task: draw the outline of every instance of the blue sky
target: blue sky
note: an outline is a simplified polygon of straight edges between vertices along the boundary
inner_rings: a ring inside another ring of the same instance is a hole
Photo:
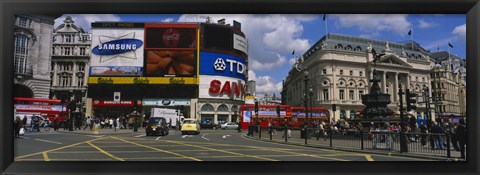
[[[323,14],[301,14],[297,15],[291,14],[263,14],[259,15],[249,14],[188,14],[184,15],[174,14],[133,14],[123,15],[103,14],[99,15],[91,14],[86,15],[72,14],[66,14],[55,21],[55,26],[60,25],[66,16],[72,16],[76,25],[90,31],[90,23],[97,21],[149,22],[205,22],[207,15],[214,21],[225,18],[227,24],[233,24],[233,20],[239,21],[242,25],[242,31],[246,34],[249,44],[249,78],[256,81],[256,88],[259,95],[276,93],[277,98],[281,89],[281,82],[287,75],[295,59],[291,54],[294,49],[297,56],[301,55],[316,42],[326,34],[326,25],[328,32],[380,40],[387,40],[393,42],[400,42],[410,40],[408,31],[412,29],[412,39],[426,49],[436,52],[439,46],[440,50],[448,50],[448,42],[455,47],[450,49],[451,53],[462,58],[466,58],[466,18],[464,14],[428,14],[424,15],[400,14],[368,14],[364,15],[354,14],[327,14],[327,20],[323,22]]]

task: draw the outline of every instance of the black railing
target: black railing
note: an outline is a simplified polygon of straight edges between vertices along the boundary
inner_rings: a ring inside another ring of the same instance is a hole
[[[450,134],[405,133],[401,133],[399,131],[381,130],[369,131],[354,129],[346,129],[332,130],[328,129],[321,131],[317,129],[307,128],[309,137],[307,135],[307,144],[320,147],[331,148],[340,148],[364,150],[376,150],[392,152],[419,154],[443,157],[460,157],[460,152],[456,151],[451,151],[454,149],[452,145]],[[293,143],[302,145],[305,144],[305,129],[302,127],[287,127],[281,126],[262,128],[255,125],[251,127],[252,130],[249,135],[254,138],[268,140]],[[405,136],[406,150],[401,151],[401,142],[400,135],[402,134]]]

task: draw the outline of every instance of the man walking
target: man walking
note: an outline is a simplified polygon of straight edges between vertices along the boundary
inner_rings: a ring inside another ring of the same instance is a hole
[[[460,118],[459,123],[461,125],[457,126],[456,133],[456,137],[459,144],[461,154],[461,158],[466,159],[465,154],[466,138],[467,130],[465,122],[465,120]]]

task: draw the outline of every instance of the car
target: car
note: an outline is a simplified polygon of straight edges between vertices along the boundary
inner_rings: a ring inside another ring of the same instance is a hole
[[[198,121],[194,119],[185,119],[184,118],[183,123],[181,126],[181,131],[182,135],[188,134],[189,133],[193,133],[197,135],[200,133],[200,125]]]
[[[213,122],[209,121],[202,121],[201,125],[200,123],[200,128],[203,129],[214,129],[214,130],[218,128],[219,128],[221,127]]]
[[[238,124],[231,122],[227,122],[229,123],[225,123],[221,125],[221,129],[227,130],[230,129],[236,129],[238,128]]]
[[[154,135],[160,135],[164,136],[169,134],[169,130],[166,118],[162,117],[151,117],[147,122],[146,128],[145,131],[147,136]]]

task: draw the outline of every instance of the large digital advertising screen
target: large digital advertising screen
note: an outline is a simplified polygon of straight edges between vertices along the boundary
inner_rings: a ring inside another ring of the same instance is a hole
[[[141,76],[142,72],[144,55],[144,28],[142,23],[92,23],[92,53],[90,61],[90,76]]]
[[[222,76],[235,78],[243,80],[246,80],[247,66],[245,60],[239,57],[234,56],[226,54],[215,53],[209,52],[201,52],[200,55],[201,62],[200,63],[200,75],[207,75]]]
[[[154,50],[146,51],[146,63],[145,76],[166,76],[170,75],[175,76],[192,76],[196,75],[196,60],[195,51],[174,51]]]

